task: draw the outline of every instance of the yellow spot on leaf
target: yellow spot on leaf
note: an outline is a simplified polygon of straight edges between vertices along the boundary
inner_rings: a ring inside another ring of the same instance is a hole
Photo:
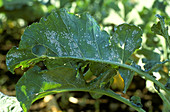
[[[115,74],[114,78],[113,76],[114,80],[111,86],[112,89],[116,89],[123,90],[124,88],[124,81],[120,74],[118,72],[116,76]]]

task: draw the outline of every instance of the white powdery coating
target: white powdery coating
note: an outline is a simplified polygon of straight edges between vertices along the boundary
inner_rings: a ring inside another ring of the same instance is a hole
[[[132,52],[136,46],[135,47],[136,42],[135,44],[134,39],[129,39],[131,40],[127,39],[126,42],[127,43],[125,47],[125,51],[128,50],[126,51]]]
[[[14,52],[14,53],[9,54],[8,57],[10,57],[7,62],[7,66],[10,64],[8,63],[12,63],[10,62],[17,59],[15,58],[19,58],[21,55],[21,53]]]
[[[140,32],[136,31],[135,29],[132,33],[132,37],[133,37]]]
[[[61,56],[63,55],[63,50],[62,52],[61,46],[59,42],[59,34],[58,36],[57,32],[53,31],[46,31],[45,34],[47,38],[47,41],[51,43],[50,44],[54,45],[56,47],[57,53],[60,57]]]
[[[132,32],[132,37],[131,38],[127,38],[126,43],[127,43],[125,47],[125,51],[126,50],[130,52],[134,52],[132,51],[136,48],[136,44],[140,42],[140,39],[138,39],[135,43],[134,39],[135,41],[135,37],[139,32],[135,30]],[[137,38],[137,37],[136,36],[136,38]]]
[[[11,56],[15,58],[19,58],[21,55],[20,53],[15,53],[17,52],[11,54],[8,56],[12,57]]]
[[[77,43],[72,39],[70,39],[68,45],[69,46],[71,51],[69,52],[71,56],[82,57],[82,55],[79,47]]]
[[[57,50],[57,54],[60,56],[64,56],[68,55],[66,52],[62,50],[62,46],[65,50],[67,45],[68,45],[70,50],[68,50],[68,48],[66,49],[71,52],[67,52],[69,53],[69,55],[79,57],[83,57],[81,56],[81,52],[78,46],[77,41],[78,40],[74,40],[73,37],[74,35],[72,33],[68,33],[64,31],[63,31],[59,33],[58,33],[54,31],[46,31],[45,34],[47,38],[47,41],[51,43],[50,44],[54,45],[55,46]],[[63,39],[68,40],[68,42],[66,46],[61,44],[59,38]]]

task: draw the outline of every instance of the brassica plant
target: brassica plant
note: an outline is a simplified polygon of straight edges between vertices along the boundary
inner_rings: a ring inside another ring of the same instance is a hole
[[[93,98],[99,98],[103,95],[106,95],[116,99],[130,106],[138,111],[143,112],[142,105],[139,97],[134,96],[130,99],[126,99],[119,94],[117,94],[109,87],[114,81],[114,76],[119,72],[124,81],[124,88],[123,92],[125,95],[128,88],[131,83],[135,73],[136,73],[144,79],[152,81],[155,85],[157,92],[163,100],[165,104],[170,105],[169,100],[165,97],[163,93],[166,93],[167,96],[170,95],[169,86],[169,82],[165,85],[156,80],[150,73],[157,69],[162,65],[170,62],[168,59],[162,62],[154,63],[149,69],[145,70],[141,69],[130,57],[135,51],[141,47],[142,37],[142,30],[140,27],[130,24],[125,23],[117,26],[113,35],[109,35],[106,31],[103,31],[92,17],[87,12],[79,15],[70,13],[64,9],[60,9],[59,11],[54,11],[46,18],[41,18],[40,23],[34,23],[26,28],[20,42],[19,47],[13,47],[8,53],[6,59],[6,63],[9,70],[13,73],[16,68],[28,69],[21,78],[16,85],[16,96],[22,107],[25,112],[29,109],[32,103],[46,95],[70,91],[82,91],[89,92]],[[168,46],[169,42],[168,27],[165,27],[164,21],[161,16],[157,15],[160,20],[160,22],[152,27],[153,31],[157,32],[166,38]],[[169,106],[166,107],[170,110]]]

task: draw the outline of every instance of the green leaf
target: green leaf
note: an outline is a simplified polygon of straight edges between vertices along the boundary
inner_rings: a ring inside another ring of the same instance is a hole
[[[153,25],[151,29],[153,32],[154,30],[154,33],[161,35],[166,39],[168,47],[170,48],[170,37],[168,33],[168,26],[165,26],[165,22],[163,17],[158,14],[156,14],[156,18],[157,16],[160,21],[158,23]]]
[[[146,64],[144,65],[145,71],[150,73],[154,71],[156,71],[156,72],[160,70],[161,68],[162,70],[162,66],[167,62],[170,62],[170,60],[166,60],[162,62],[150,61],[146,61]]]
[[[152,28],[151,26],[151,31],[153,31],[155,33],[163,36],[163,30],[162,32],[160,21],[156,24],[153,24]]]
[[[77,90],[81,90],[82,87],[87,88],[95,89],[95,85],[97,89],[109,88],[111,79],[115,73],[114,71],[119,67],[115,65],[111,65],[111,63],[115,62],[119,64],[121,63],[125,63],[126,61],[135,50],[140,47],[141,41],[141,36],[142,32],[140,28],[134,25],[124,24],[117,26],[117,29],[111,39],[107,32],[101,31],[95,20],[88,14],[84,13],[80,15],[74,15],[70,13],[63,9],[58,10],[60,11],[55,11],[50,14],[47,18],[42,18],[39,23],[35,23],[25,29],[24,33],[22,36],[21,41],[18,48],[14,47],[8,52],[6,59],[7,66],[10,71],[14,73],[15,68],[22,67],[23,69],[27,67],[33,66],[38,62],[42,61],[47,69],[42,72],[41,73],[41,69],[36,66],[32,69],[28,70],[24,75],[19,81],[16,86],[17,92],[17,97],[21,104],[24,110],[26,110],[30,107],[31,103],[40,98],[46,95],[62,91]],[[92,74],[97,76],[97,78],[88,84],[85,84],[84,75],[88,69]],[[93,69],[97,69],[96,71]]]
[[[132,11],[136,4],[134,1],[134,3],[129,1],[130,0],[123,0],[122,3],[123,1],[124,11],[125,15],[124,13],[125,17],[124,19],[126,20],[127,17],[126,17],[128,13],[130,13]]]
[[[152,7],[156,9],[158,9],[163,12],[165,12],[165,10],[167,5],[165,1],[156,1],[158,0],[154,1],[154,2]]]
[[[112,54],[115,58],[114,57],[114,61],[118,62],[125,63],[126,61],[137,48],[139,48],[142,40],[140,37],[141,37],[142,33],[141,29],[133,25],[125,24],[124,24],[117,26],[117,27],[114,34],[113,33],[113,37],[111,39],[111,45],[113,48]]]
[[[131,70],[126,69],[122,68],[119,68],[119,72],[124,81],[124,88],[123,93],[127,93],[126,92],[132,81],[134,74],[135,73]]]
[[[149,47],[153,48],[153,49],[158,47],[163,45],[160,44],[161,39],[160,41],[160,39],[157,35],[156,37],[156,34],[150,33],[146,33],[146,37],[148,37],[146,41],[146,45]]]
[[[145,48],[141,48],[143,49],[137,51],[138,54],[140,54],[144,55],[146,59],[150,61],[154,61],[159,62],[160,60],[160,55],[152,50],[149,50]]]
[[[107,7],[109,7],[113,9],[117,12],[121,11],[120,10],[120,9],[117,4],[118,4],[117,1],[113,1],[111,0],[106,2]]]
[[[143,107],[143,105],[141,103],[141,98],[137,96],[132,96],[130,99],[130,100],[132,104],[133,105],[137,107]]]
[[[94,85],[90,87],[93,89],[96,88],[108,88],[109,86],[107,85],[110,85],[110,81],[112,80],[114,75],[116,75],[117,72],[115,71],[117,70],[111,69],[103,73],[98,77],[94,80],[91,81],[93,82],[89,83]]]
[[[142,49],[137,51],[138,54],[141,54],[145,56],[146,57],[142,59],[142,62],[145,63],[144,67],[146,72],[149,72],[150,73],[154,71],[160,71],[158,70],[162,69],[163,64],[168,63],[166,62],[170,62],[168,59],[162,62],[160,62],[160,55],[158,53],[151,51],[153,50],[147,50],[149,49],[142,48]]]
[[[20,43],[19,48],[14,47],[8,52],[7,56],[7,60],[6,62],[9,70],[12,71],[17,67],[22,66],[23,68],[30,66],[30,62],[37,60],[37,62],[47,58],[52,59],[58,59],[57,57],[61,58],[72,59],[78,59],[86,61],[87,60],[97,61],[98,60],[102,62],[108,61],[110,62],[114,61],[119,62],[125,62],[128,58],[134,51],[137,48],[139,48],[141,41],[141,29],[133,25],[123,24],[117,27],[117,29],[111,41],[111,46],[109,40],[109,35],[104,31],[100,31],[99,27],[95,21],[89,14],[83,13],[80,17],[70,14],[66,11],[62,9],[62,10],[52,13],[47,19],[43,18],[41,19],[40,23],[35,23],[28,27],[26,29],[23,35]],[[40,45],[42,49],[45,50],[40,53],[35,53],[35,48]]]
[[[116,75],[117,72],[115,71],[117,70],[111,69],[103,73],[98,77],[96,79],[92,80],[93,81],[88,84],[92,85],[90,87],[90,89],[98,89],[99,88],[104,89],[108,89],[112,83],[113,79],[113,76]],[[93,98],[97,99],[101,97],[102,95],[103,94],[93,93],[95,92],[90,92],[90,94]]]
[[[25,48],[23,49],[18,49],[17,47],[13,47],[8,53],[6,59],[7,59],[6,63],[9,71],[10,70],[13,74],[14,73],[14,69],[20,67],[21,65],[22,69],[23,69],[35,64],[40,61],[45,60],[42,58],[38,58],[34,55],[33,55],[31,50]]]
[[[44,56],[48,57],[79,58],[83,60],[89,59],[96,60],[94,59],[104,60],[102,59],[109,60],[113,60],[113,56],[110,55],[111,52],[109,48],[104,46],[109,46],[109,36],[105,31],[101,32],[98,26],[93,18],[87,14],[83,14],[80,19],[78,16],[77,16],[67,13],[67,11],[63,10],[59,11],[61,12],[54,12],[47,18],[49,19],[42,18],[40,22],[41,23],[36,23],[32,25],[26,29],[23,36],[18,49],[14,48],[8,53],[7,57],[7,61],[8,69],[11,71],[15,69],[16,63],[18,64],[23,61],[27,60],[28,61],[22,64],[26,66],[29,65],[27,62],[33,60],[31,59],[39,58],[43,58]],[[37,56],[32,52],[33,48],[38,45],[44,46],[46,50],[46,54],[41,56]],[[106,53],[106,55],[104,51],[108,51]],[[13,53],[17,55],[15,55],[11,54]]]
[[[109,70],[110,69],[114,69],[110,66],[112,65],[107,64],[103,63],[105,64],[101,64],[96,62],[92,62],[90,65],[90,68],[89,66],[91,73],[92,71],[93,75],[97,76],[100,75],[100,74],[105,72]],[[116,66],[115,67],[116,69]]]
[[[55,68],[57,69],[41,71],[42,70],[38,67],[36,66],[33,68],[28,70],[18,82],[16,86],[16,90],[17,98],[20,102],[24,111],[26,111],[30,108],[31,104],[32,103],[38,99],[39,99],[49,94],[60,93],[58,92],[66,91],[71,89],[86,88],[85,81],[79,77],[76,77],[76,70],[72,69],[74,68],[61,67]]]

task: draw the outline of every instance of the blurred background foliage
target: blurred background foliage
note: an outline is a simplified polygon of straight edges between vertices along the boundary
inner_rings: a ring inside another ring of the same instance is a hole
[[[8,95],[15,96],[15,84],[24,72],[19,69],[16,70],[16,75],[11,74],[7,69],[5,62],[5,56],[9,49],[13,46],[18,46],[22,35],[26,27],[34,22],[38,22],[40,18],[48,16],[50,12],[57,9],[64,8],[73,13],[80,13],[87,12],[94,17],[98,24],[111,35],[114,34],[115,26],[123,23],[127,23],[134,24],[140,26],[143,31],[142,42],[142,47],[135,52],[131,57],[130,63],[135,62],[145,71],[151,70],[153,65],[160,64],[157,68],[153,70],[150,74],[155,76],[157,80],[159,80],[164,84],[166,84],[170,76],[170,68],[169,63],[161,64],[160,63],[170,58],[170,50],[166,44],[166,40],[162,36],[152,32],[151,28],[154,23],[156,24],[158,20],[154,15],[158,14],[164,17],[166,25],[169,26],[170,24],[170,0],[0,0],[0,91]],[[128,98],[133,95],[136,94],[142,98],[143,100],[145,110],[157,112],[166,108],[162,108],[162,102],[158,96],[154,92],[154,85],[149,81],[145,81],[137,76],[136,76],[129,89],[129,91],[125,97]],[[103,101],[96,101],[86,100],[91,96],[87,96],[84,92],[83,95],[78,95],[78,97],[83,98],[79,102],[85,101],[87,104],[82,103],[78,104],[85,108],[85,105],[94,104],[94,110],[103,110],[99,106]],[[74,92],[69,94],[65,93],[54,96],[59,99],[62,106],[60,105],[61,108],[65,110],[68,105],[68,99],[78,94]],[[124,85],[122,84],[123,80],[120,75],[117,75],[113,84],[112,83],[112,88],[120,93]],[[121,108],[121,111],[133,111],[133,109],[126,106],[122,104],[118,105],[113,102],[109,104],[109,111],[114,111]],[[153,108],[154,100],[156,100],[158,107]],[[38,104],[42,103],[38,102],[37,104],[40,109],[46,107]],[[32,112],[36,107],[36,103],[32,107]],[[139,80],[142,83],[133,83]],[[145,96],[145,94],[149,94],[152,96]],[[151,99],[155,97],[158,99]],[[106,102],[104,99],[103,102]],[[159,31],[159,29],[156,30]]]

